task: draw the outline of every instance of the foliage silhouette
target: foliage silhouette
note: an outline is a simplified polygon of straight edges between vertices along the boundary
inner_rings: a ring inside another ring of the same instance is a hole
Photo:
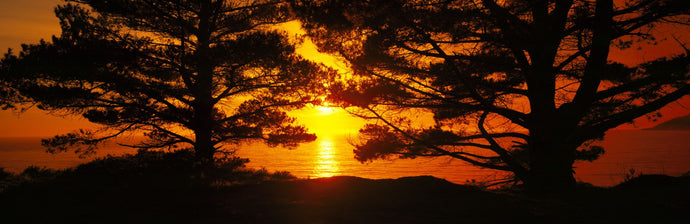
[[[291,174],[284,171],[269,172],[265,169],[251,169],[244,166],[249,160],[233,156],[221,157],[216,157],[211,164],[200,163],[192,150],[180,150],[173,152],[167,152],[140,150],[136,154],[98,158],[73,168],[57,170],[31,166],[17,174],[2,171],[0,178],[0,193],[6,190],[16,190],[38,185],[45,185],[68,186],[77,184],[85,188],[103,189],[108,188],[159,188],[182,189],[213,188],[243,184],[254,184],[269,181],[280,181],[297,179]]]
[[[52,152],[76,148],[78,153],[90,153],[103,141],[127,133],[143,133],[148,139],[129,146],[143,149],[192,146],[198,160],[212,162],[214,154],[225,145],[252,139],[264,140],[270,145],[294,146],[299,143],[316,139],[305,128],[294,124],[294,119],[286,115],[285,110],[298,108],[315,101],[324,90],[321,80],[328,79],[331,72],[295,54],[295,44],[299,39],[292,41],[274,26],[290,19],[285,2],[271,0],[241,1],[207,0],[202,1],[122,0],[105,1],[87,0],[68,0],[66,4],[58,6],[55,11],[62,28],[62,34],[48,42],[23,46],[18,55],[8,52],[1,61],[0,79],[1,103],[4,108],[19,108],[33,102],[38,108],[59,113],[79,114],[104,128],[93,130],[82,130],[44,140],[43,144]]]
[[[655,38],[652,28],[661,24],[680,26],[676,29],[687,29],[690,4],[683,0],[639,0],[617,1],[610,0],[480,1],[396,1],[295,0],[292,4],[296,13],[303,21],[309,35],[322,51],[335,54],[349,63],[354,79],[332,86],[332,99],[359,116],[380,121],[360,129],[361,142],[356,143],[355,156],[361,161],[391,157],[412,158],[423,156],[449,156],[478,166],[511,172],[533,192],[556,192],[574,188],[576,182],[573,176],[573,162],[578,159],[594,160],[604,149],[590,144],[593,140],[602,138],[607,130],[649,114],[690,93],[687,53],[631,66],[607,60],[612,47],[626,48]],[[424,112],[432,112],[434,122],[416,122],[412,117]]]

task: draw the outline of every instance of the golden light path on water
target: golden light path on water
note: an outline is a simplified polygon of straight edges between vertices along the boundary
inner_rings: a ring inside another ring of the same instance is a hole
[[[339,164],[336,157],[336,151],[335,153],[334,143],[332,139],[328,137],[320,139],[317,155],[314,157],[315,161],[314,162],[313,177],[330,177],[338,175],[340,170]]]

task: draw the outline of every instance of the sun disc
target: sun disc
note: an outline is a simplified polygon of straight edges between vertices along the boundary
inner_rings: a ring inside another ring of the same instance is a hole
[[[321,115],[325,115],[332,114],[335,110],[335,108],[334,107],[322,106],[317,106],[314,108],[319,111]]]

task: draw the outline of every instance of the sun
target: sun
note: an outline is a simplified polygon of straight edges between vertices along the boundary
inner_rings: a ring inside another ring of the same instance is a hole
[[[328,102],[324,102],[320,105],[316,105],[315,108],[316,110],[320,112],[320,115],[329,115],[335,112],[336,108],[335,107],[331,107],[329,103]]]

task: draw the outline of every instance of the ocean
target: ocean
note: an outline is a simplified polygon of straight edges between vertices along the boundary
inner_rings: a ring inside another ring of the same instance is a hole
[[[251,142],[236,146],[238,156],[249,158],[251,162],[246,165],[252,168],[265,168],[270,171],[288,171],[301,178],[314,178],[345,175],[377,179],[409,176],[430,175],[456,183],[481,182],[503,177],[508,173],[475,167],[461,161],[444,157],[430,158],[378,160],[373,162],[361,163],[354,159],[352,148],[349,142],[353,140],[351,136],[339,135],[335,136],[320,136],[316,141],[304,144],[292,149],[278,147],[270,148],[259,142]],[[663,174],[677,176],[690,171],[690,131],[613,130],[607,133],[605,140],[599,143],[607,152],[594,162],[581,161],[576,163],[575,175],[578,180],[601,186],[612,186],[623,181],[632,169],[637,174]],[[81,158],[71,152],[48,154],[40,145],[40,138],[0,138],[0,167],[4,167],[6,171],[18,172],[31,165],[41,167],[61,169],[71,167],[87,162],[97,157],[135,152],[135,150],[113,144],[109,144],[102,148],[93,157]]]

